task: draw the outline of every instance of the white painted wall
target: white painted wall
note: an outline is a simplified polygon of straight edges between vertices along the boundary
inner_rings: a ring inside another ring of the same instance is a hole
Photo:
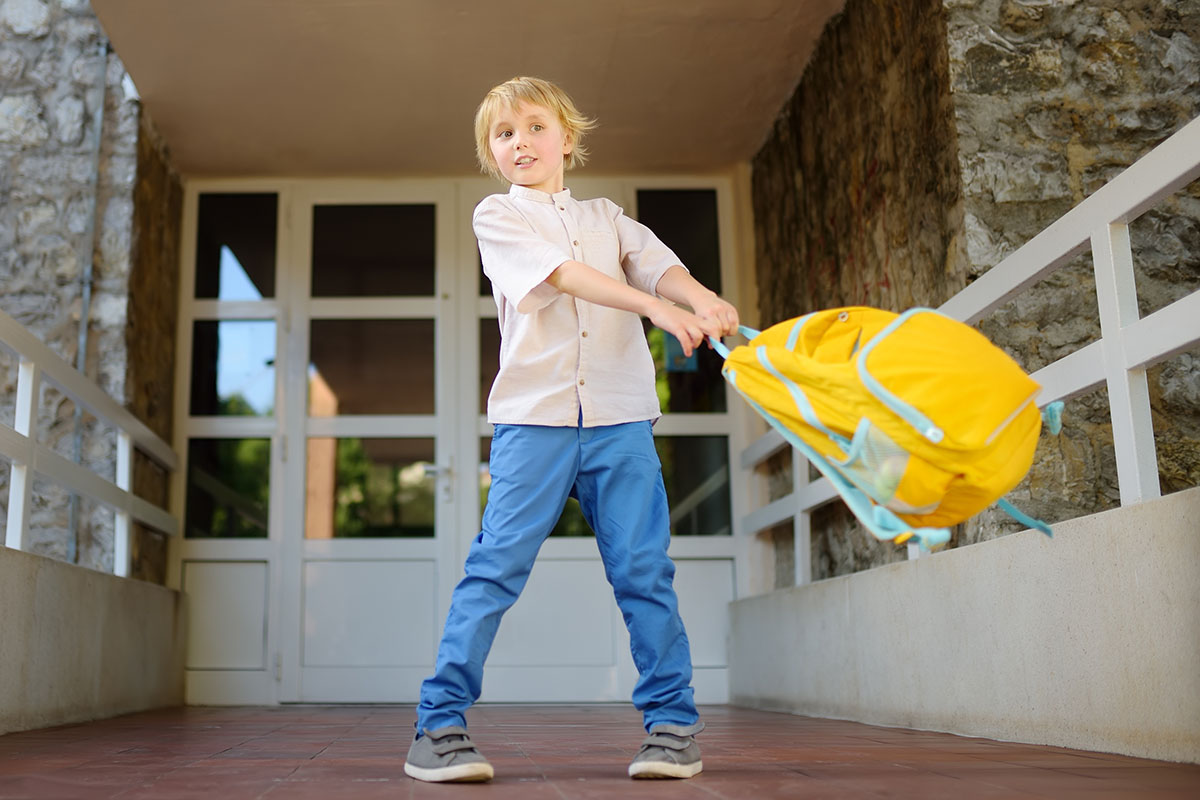
[[[0,734],[88,720],[183,703],[184,606],[181,594],[160,586],[106,574],[0,546]]]
[[[737,601],[731,605],[730,680],[733,703],[817,716],[1200,763],[1200,487],[1165,497],[1056,525],[1054,539],[1026,532],[877,569]]]

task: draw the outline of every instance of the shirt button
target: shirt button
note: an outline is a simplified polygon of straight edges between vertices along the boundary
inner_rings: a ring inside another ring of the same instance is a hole
[[[587,331],[583,331],[581,334],[582,337],[585,338],[588,336],[588,332]]]
[[[579,385],[581,386],[585,385],[585,381],[582,379],[579,380]]]
[[[572,242],[573,246],[579,246],[579,241],[577,240],[575,240]]]
[[[566,208],[562,206],[558,206],[558,208],[560,211],[564,211],[565,209]]]

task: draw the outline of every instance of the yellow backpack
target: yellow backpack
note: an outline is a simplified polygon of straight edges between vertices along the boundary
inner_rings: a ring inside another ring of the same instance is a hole
[[[876,537],[902,543],[914,537],[926,548],[947,542],[950,527],[995,503],[1025,524],[1050,534],[1049,526],[1026,516],[1000,498],[1024,477],[1031,465],[1043,419],[1035,403],[1040,388],[1016,362],[975,329],[931,309],[918,308],[899,314],[867,307],[847,307],[821,311],[775,325],[762,332],[742,328],[750,343],[730,350],[714,340],[714,346],[726,359],[722,374],[750,404],[831,481],[849,507]],[[1048,427],[1056,434],[1061,412],[1061,402],[1047,409]]]

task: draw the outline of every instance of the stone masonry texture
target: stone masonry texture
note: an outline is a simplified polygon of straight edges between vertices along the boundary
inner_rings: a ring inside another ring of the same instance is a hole
[[[165,379],[168,392],[174,368],[139,351],[131,331],[160,334],[164,315],[171,317],[170,337],[143,347],[167,346],[174,341],[174,280],[153,278],[154,270],[174,272],[176,256],[159,228],[178,227],[178,202],[165,187],[144,191],[143,183],[158,187],[171,181],[152,178],[154,159],[139,153],[141,132],[150,131],[120,60],[109,50],[102,30],[85,0],[5,0],[0,3],[0,307],[75,366],[88,286],[85,374],[111,396],[128,405],[161,434],[170,427],[170,402],[164,411],[143,400],[145,382]],[[37,482],[30,531],[32,551],[103,570],[112,569],[113,513],[83,499],[77,535],[70,532],[69,493],[47,482]],[[70,459],[74,454],[77,427],[81,434],[81,461],[111,480],[115,473],[115,434],[86,414],[77,426],[74,405],[51,387],[43,387],[38,424],[38,440]],[[17,366],[9,353],[0,353],[0,418],[11,423]],[[7,469],[0,473],[0,511],[7,502]],[[154,254],[134,252],[139,237]],[[162,574],[162,566],[144,569],[142,577]]]
[[[861,304],[898,310],[917,305],[936,305],[966,284],[965,252],[961,242],[961,193],[942,10],[939,1],[920,0],[907,4],[849,0],[840,16],[830,21],[799,85],[752,164],[760,318],[767,325],[820,308]],[[813,515],[811,552],[814,579],[836,575],[904,558],[904,549],[875,541],[840,504],[830,504]]]
[[[842,14],[830,22],[798,87],[752,164],[760,315],[765,324],[834,305],[868,304],[899,311],[914,305],[936,306],[1008,255],[1200,112],[1200,0],[921,0],[900,6],[878,0],[848,0]],[[1108,508],[1119,502],[1106,396],[1102,390],[1069,401],[1063,435],[1043,437],[1032,473],[1011,496],[1026,509],[1053,522]],[[982,321],[979,327],[1031,371],[1099,337],[1091,258],[1082,258]],[[1143,315],[1200,286],[1200,189],[1195,184],[1130,226]],[[1149,374],[1163,492],[1200,485],[1200,352],[1179,355]],[[893,546],[876,544],[837,503],[813,515],[813,578],[854,572],[904,557]],[[990,510],[955,530],[955,545],[986,539],[1020,527]]]
[[[986,271],[1200,113],[1200,0],[1064,0],[1060,3],[1005,0],[947,0],[945,9],[964,201],[964,235],[972,277]],[[1120,503],[1107,395],[1102,388],[1068,402],[1063,435],[1042,438],[1033,470],[1012,495],[1018,504],[1051,523],[1116,506]],[[980,322],[980,329],[1032,371],[1099,338],[1099,324],[1091,257],[1087,254]],[[1200,184],[1194,184],[1130,225],[1141,314],[1145,315],[1200,287]],[[1161,489],[1165,493],[1200,484],[1200,354],[1191,351],[1150,370],[1149,379]],[[1021,527],[993,509],[959,531],[964,544]]]

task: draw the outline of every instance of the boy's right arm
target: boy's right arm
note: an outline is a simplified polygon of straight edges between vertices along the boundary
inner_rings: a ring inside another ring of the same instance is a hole
[[[690,356],[693,349],[701,343],[706,335],[721,335],[716,324],[618,281],[579,261],[567,260],[551,273],[545,281],[559,291],[589,302],[646,316],[654,325],[675,336],[681,343],[685,356]]]

